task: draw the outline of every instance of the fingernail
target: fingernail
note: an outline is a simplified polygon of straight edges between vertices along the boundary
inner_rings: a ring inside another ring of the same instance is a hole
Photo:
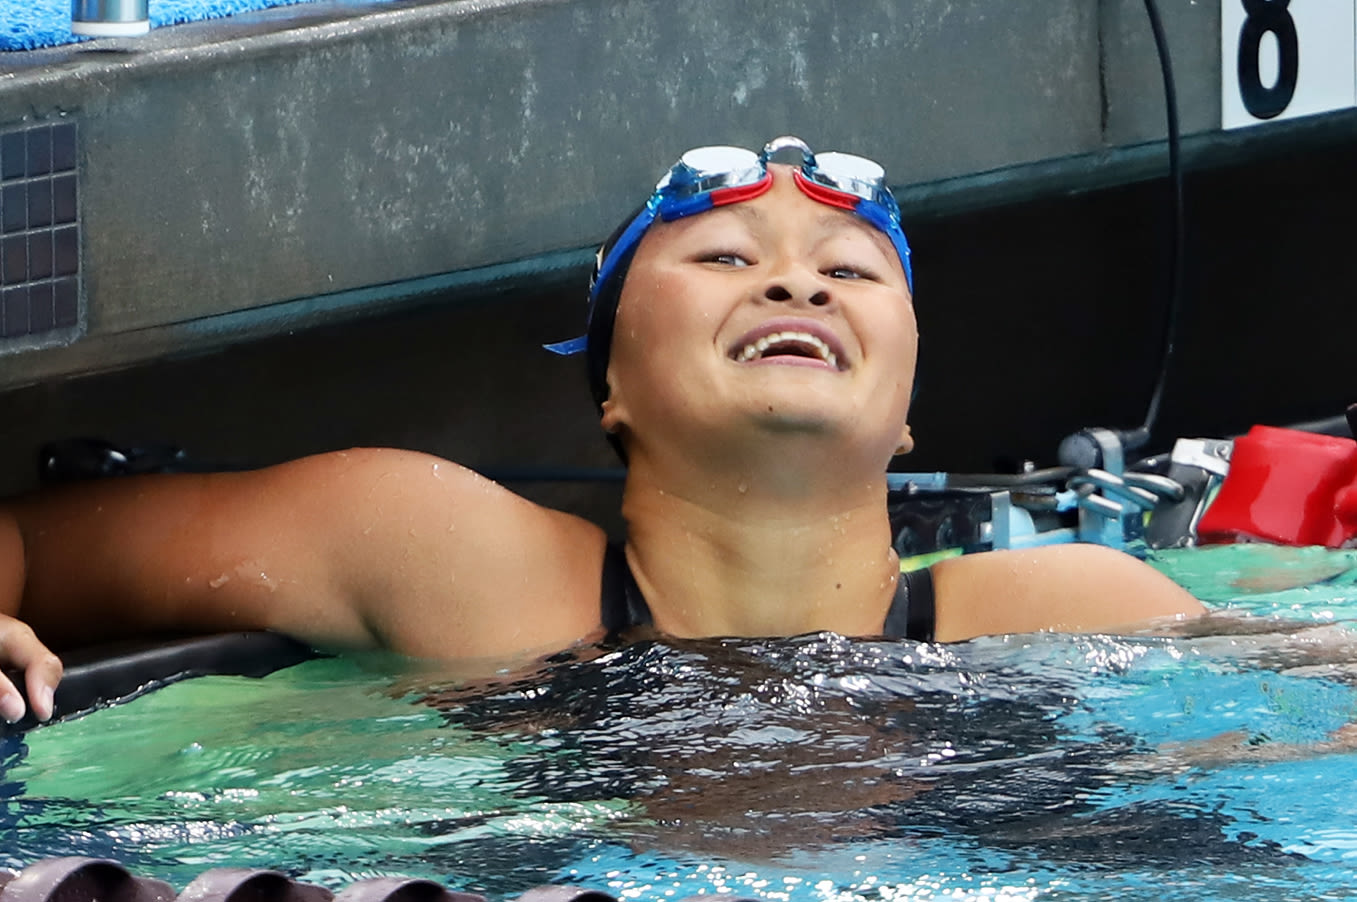
[[[34,704],[35,711],[41,720],[45,721],[51,718],[54,712],[54,691],[52,687],[48,686],[43,686],[38,690],[37,697]]]
[[[20,720],[23,716],[25,709],[22,697],[16,692],[11,691],[4,694],[0,699],[0,715],[9,723],[13,724]]]

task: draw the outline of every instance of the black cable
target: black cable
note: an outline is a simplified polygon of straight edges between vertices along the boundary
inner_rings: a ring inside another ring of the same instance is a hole
[[[1174,350],[1177,328],[1183,304],[1186,236],[1185,230],[1183,174],[1181,166],[1179,116],[1169,48],[1155,0],[1145,0],[1145,6],[1154,38],[1163,81],[1167,123],[1167,140],[1172,198],[1172,239],[1170,245],[1168,300],[1159,373],[1148,405],[1144,423],[1128,435],[1127,448],[1141,447],[1148,442],[1158,417]]]

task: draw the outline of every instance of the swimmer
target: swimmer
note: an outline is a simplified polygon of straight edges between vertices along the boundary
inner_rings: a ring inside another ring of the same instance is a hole
[[[885,475],[890,458],[914,447],[908,420],[917,344],[908,246],[880,167],[858,156],[813,153],[798,139],[783,138],[756,152],[705,147],[685,154],[601,255],[594,284],[586,345],[601,425],[628,462],[623,509],[629,532],[624,546],[610,549],[602,529],[580,518],[536,505],[465,469],[426,454],[388,448],[324,453],[252,472],[127,477],[46,492],[0,507],[0,665],[22,672],[36,716],[49,718],[62,664],[52,651],[135,636],[270,628],[328,648],[372,648],[498,669],[641,624],[675,637],[784,636],[820,631],[953,642],[993,633],[1130,630],[1156,619],[1198,616],[1202,606],[1172,581],[1127,554],[1097,546],[1073,545],[969,555],[902,577],[887,516]],[[24,712],[19,693],[0,676],[0,715],[14,721]],[[770,161],[791,150],[792,166]]]

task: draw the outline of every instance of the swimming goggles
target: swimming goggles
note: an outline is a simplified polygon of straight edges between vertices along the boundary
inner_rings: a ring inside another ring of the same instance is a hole
[[[911,292],[913,287],[909,245],[901,225],[899,207],[886,184],[884,167],[861,156],[835,152],[815,154],[802,139],[785,135],[768,142],[760,153],[731,146],[708,146],[687,151],[656,186],[648,202],[611,245],[599,250],[589,294],[591,320],[598,297],[656,219],[667,222],[758,197],[772,187],[773,177],[767,166],[773,156],[788,149],[799,152],[800,164],[793,172],[793,181],[806,196],[821,203],[853,212],[886,235],[896,249]],[[570,355],[586,350],[587,335],[571,340],[544,346],[557,354]]]

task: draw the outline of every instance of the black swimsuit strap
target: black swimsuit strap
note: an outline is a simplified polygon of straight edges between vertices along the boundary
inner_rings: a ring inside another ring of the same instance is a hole
[[[904,638],[924,642],[934,641],[935,619],[935,604],[933,579],[929,567],[901,573],[893,600],[885,622],[884,635],[894,638]]]
[[[601,603],[603,627],[611,635],[635,626],[651,624],[652,618],[651,613],[626,559],[624,545],[620,543],[609,542],[606,549],[602,576]]]
[[[610,635],[633,627],[652,623],[651,612],[628,564],[623,543],[609,543],[606,549],[602,576],[601,609],[603,626]],[[923,569],[901,573],[882,633],[887,637],[929,642],[934,639],[934,589],[930,569]]]

